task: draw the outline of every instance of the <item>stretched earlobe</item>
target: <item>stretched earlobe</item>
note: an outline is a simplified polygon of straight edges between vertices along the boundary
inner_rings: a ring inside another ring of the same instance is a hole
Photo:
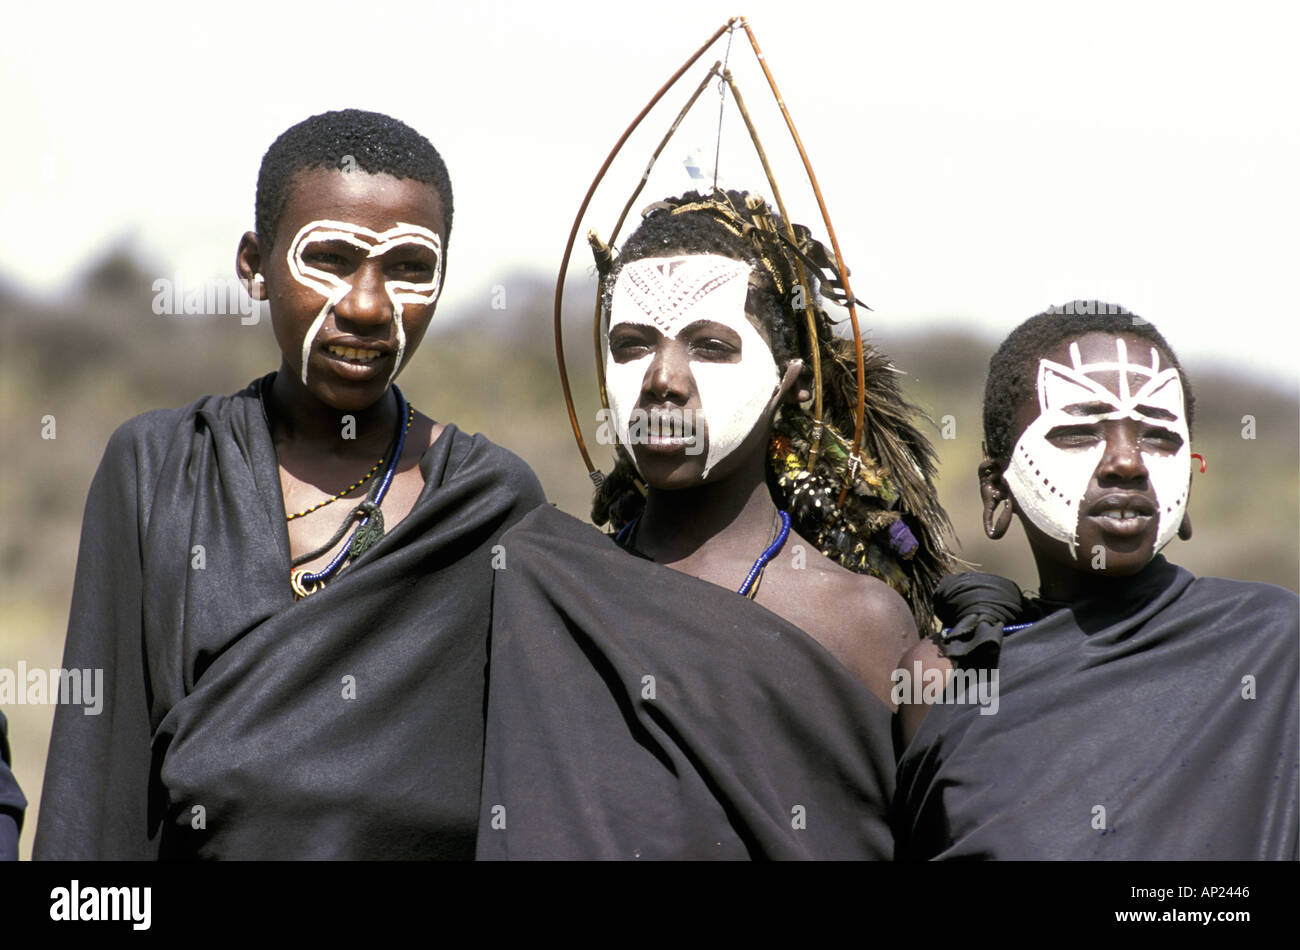
[[[993,540],[1000,540],[1009,529],[1014,511],[1014,506],[1011,494],[1002,477],[1003,465],[986,458],[981,463],[978,469],[981,497],[983,504],[983,524],[986,536]]]
[[[1000,502],[995,501],[994,507],[984,506],[984,529],[987,536],[992,540],[998,540],[1002,538],[1009,528],[1013,512],[1010,500],[1005,500],[1005,506],[998,509],[997,506]]]

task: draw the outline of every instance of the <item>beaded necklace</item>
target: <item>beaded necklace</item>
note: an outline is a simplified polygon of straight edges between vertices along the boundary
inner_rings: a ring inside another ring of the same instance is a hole
[[[759,555],[736,593],[753,600],[757,590],[757,583],[767,563],[780,551],[788,537],[791,526],[791,517],[786,510],[777,510],[781,524],[771,544]],[[622,545],[639,522],[639,514],[616,535],[615,542]]]
[[[365,483],[378,471],[385,461],[385,457],[381,457],[368,473],[351,485],[326,499],[299,512],[287,515],[285,520],[290,521],[310,514],[349,494]],[[408,405],[408,413],[405,427],[408,432],[414,420],[415,411],[414,407]]]
[[[290,584],[296,599],[301,599],[317,591],[339,570],[346,559],[354,560],[375,544],[384,535],[384,520],[380,507],[393,478],[404,447],[405,438],[415,411],[410,408],[400,390],[394,384],[392,388],[397,402],[397,428],[394,442],[386,456],[390,461],[381,479],[373,484],[365,499],[348,514],[333,537],[318,549],[299,556],[292,561]],[[360,520],[351,537],[324,569],[318,572],[310,572],[299,566],[320,556],[334,547],[343,537],[353,522]],[[407,417],[403,425],[403,416]]]

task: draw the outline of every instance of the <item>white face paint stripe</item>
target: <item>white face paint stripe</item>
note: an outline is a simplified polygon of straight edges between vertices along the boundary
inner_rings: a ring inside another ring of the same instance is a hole
[[[749,435],[781,382],[771,350],[745,313],[750,265],[720,255],[698,254],[667,258],[650,258],[629,262],[621,268],[611,298],[609,329],[625,324],[652,326],[666,337],[676,339],[687,327],[700,321],[715,321],[735,331],[741,340],[741,357],[736,363],[692,360],[689,368],[699,394],[708,440],[708,451],[701,477],[706,479],[716,464],[740,446]],[[640,399],[653,354],[620,364],[613,359],[606,339],[606,392],[620,441],[628,444],[631,414]]]
[[[421,226],[400,222],[382,233],[345,222],[322,219],[305,224],[295,236],[286,253],[287,264],[291,274],[298,282],[322,294],[325,298],[324,305],[310,326],[302,346],[302,382],[306,386],[310,354],[327,315],[352,289],[351,285],[336,275],[307,265],[303,260],[303,251],[310,244],[332,241],[341,241],[366,252],[367,258],[380,257],[397,247],[408,244],[425,247],[434,252],[436,259],[432,281],[422,283],[394,280],[385,282],[385,291],[393,306],[397,345],[393,367],[388,380],[389,385],[401,367],[406,345],[406,336],[402,317],[405,303],[431,304],[437,301],[441,287],[442,265],[441,238],[434,232]]]
[[[1190,464],[1190,441],[1180,376],[1174,366],[1161,370],[1157,349],[1150,348],[1151,366],[1129,362],[1125,340],[1116,337],[1116,362],[1083,363],[1077,341],[1069,345],[1072,367],[1041,358],[1037,378],[1040,415],[1028,426],[1015,446],[1007,472],[1008,483],[1027,516],[1043,532],[1070,545],[1071,555],[1077,559],[1076,542],[1080,505],[1106,448],[1102,445],[1071,450],[1055,447],[1045,437],[1055,427],[1127,419],[1154,421],[1178,435],[1183,441],[1175,454],[1141,452],[1158,504],[1156,551],[1174,538],[1186,509]],[[1079,415],[1066,409],[1099,402],[1115,408],[1109,411]],[[1118,393],[1104,387],[1091,376],[1115,371]],[[1139,406],[1158,408],[1172,415],[1173,419],[1158,419],[1140,412]],[[1132,392],[1129,374],[1147,378],[1137,392]]]

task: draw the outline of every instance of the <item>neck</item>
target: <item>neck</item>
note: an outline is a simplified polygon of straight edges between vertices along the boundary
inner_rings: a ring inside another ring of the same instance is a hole
[[[644,554],[663,564],[680,562],[709,549],[759,551],[770,541],[777,510],[765,482],[765,461],[760,454],[755,463],[725,478],[688,489],[672,490],[648,489],[645,510],[636,530],[636,546]]]
[[[1035,548],[1034,553],[1039,576],[1039,599],[1062,603],[1070,603],[1103,595],[1113,596],[1116,591],[1131,582],[1136,575],[1113,576],[1102,573],[1066,567],[1043,556]]]
[[[274,443],[281,445],[317,446],[323,451],[340,454],[363,453],[367,455],[382,453],[392,439],[396,423],[396,397],[388,389],[372,406],[356,411],[344,412],[327,405],[310,392],[283,362],[266,394],[266,407]]]

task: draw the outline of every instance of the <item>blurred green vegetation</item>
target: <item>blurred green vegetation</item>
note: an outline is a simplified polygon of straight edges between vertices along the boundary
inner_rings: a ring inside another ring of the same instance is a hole
[[[0,286],[0,504],[5,514],[0,532],[0,563],[5,609],[0,625],[0,667],[56,667],[60,662],[83,506],[91,478],[111,432],[127,418],[149,409],[187,404],[208,393],[236,391],[280,362],[268,321],[245,326],[237,315],[157,316],[153,311],[153,278],[127,252],[112,251],[60,303],[34,302]],[[553,277],[520,273],[481,294],[482,306],[469,312],[441,312],[399,384],[415,406],[432,417],[484,435],[516,452],[534,467],[553,503],[585,520],[591,488],[572,436],[555,367],[551,317]],[[1191,507],[1195,538],[1189,543],[1175,541],[1166,554],[1197,574],[1263,581],[1300,589],[1300,404],[1295,393],[1258,386],[1227,368],[1192,365],[1187,366],[1198,398],[1193,448],[1208,458],[1208,472],[1195,478]],[[940,461],[939,488],[967,560],[1033,588],[1037,578],[1019,525],[1002,542],[989,542],[982,533],[975,470],[980,457],[980,408],[984,371],[997,341],[972,327],[967,331],[875,340],[905,373],[904,390],[938,422],[951,415],[950,440],[931,430]],[[52,707],[6,707],[17,775],[31,801],[21,851],[29,856],[52,713]],[[566,292],[566,347],[580,420],[593,420],[597,408],[590,327],[593,283],[576,278]],[[594,425],[584,427],[595,463],[609,469],[609,451],[594,443]],[[1254,416],[1257,438],[1242,439],[1243,415]],[[42,439],[42,418],[55,417],[57,438]]]

